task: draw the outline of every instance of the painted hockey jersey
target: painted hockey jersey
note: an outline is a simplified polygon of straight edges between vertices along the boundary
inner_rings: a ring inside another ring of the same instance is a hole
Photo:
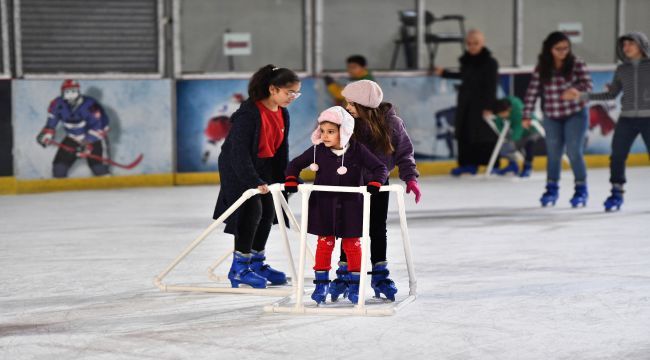
[[[55,129],[60,122],[63,125],[66,135],[79,142],[84,142],[91,143],[105,138],[108,130],[108,124],[109,120],[101,106],[95,99],[85,96],[80,96],[76,103],[72,106],[61,97],[58,97],[51,102],[48,111],[48,116],[46,128]]]

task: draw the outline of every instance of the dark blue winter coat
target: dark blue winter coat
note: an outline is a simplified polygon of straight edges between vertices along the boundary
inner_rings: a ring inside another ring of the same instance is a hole
[[[319,192],[313,191],[310,196],[309,203],[308,233],[321,236],[352,237],[360,237],[362,233],[363,205],[363,195],[354,193]],[[363,169],[367,173],[371,180],[383,184],[386,180],[388,173],[387,167],[361,143],[351,140],[348,148],[344,155],[344,164],[348,172],[340,176],[336,170],[341,166],[342,156],[338,156],[323,144],[316,145],[316,162],[319,167],[313,185],[348,186],[356,187],[365,185],[363,178]],[[286,172],[287,176],[298,176],[301,170],[307,167],[314,161],[314,150],[312,146],[301,155],[292,160],[289,164]]]
[[[221,186],[213,216],[215,220],[228,209],[233,203],[237,201],[246,190],[265,184],[280,183],[284,182],[284,174],[288,161],[289,113],[285,108],[281,108],[284,121],[284,139],[273,158],[267,159],[261,159],[257,157],[258,152],[261,123],[261,115],[255,103],[249,99],[243,102],[240,107],[231,117],[232,126],[222,146],[218,162]],[[227,218],[225,232],[237,236],[237,229],[239,209]],[[269,160],[271,172],[267,175],[260,172],[262,164],[268,165]]]

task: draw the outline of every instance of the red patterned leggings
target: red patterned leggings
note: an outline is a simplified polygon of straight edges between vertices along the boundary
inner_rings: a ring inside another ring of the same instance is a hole
[[[315,263],[314,270],[319,271],[329,271],[331,268],[331,258],[335,243],[335,236],[319,236],[317,246],[315,257]],[[348,265],[348,271],[353,272],[360,272],[361,256],[361,243],[360,238],[342,238],[342,247],[347,257]]]

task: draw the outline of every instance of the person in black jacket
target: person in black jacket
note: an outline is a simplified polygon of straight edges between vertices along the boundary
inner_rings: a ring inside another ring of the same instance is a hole
[[[466,38],[466,52],[459,58],[460,64],[460,72],[454,72],[438,67],[434,68],[434,73],[438,76],[451,79],[460,79],[462,82],[459,89],[455,122],[455,134],[458,145],[458,167],[452,169],[451,174],[455,176],[459,176],[465,173],[476,174],[479,165],[486,165],[497,141],[497,136],[484,119],[484,116],[490,115],[490,108],[496,99],[498,79],[498,62],[492,57],[491,53],[485,46],[484,34],[477,30],[470,30]]]
[[[274,285],[286,284],[286,275],[264,263],[265,259],[264,251],[269,232],[276,219],[272,198],[267,184],[284,182],[284,171],[288,163],[289,112],[285,108],[300,95],[300,81],[297,75],[289,69],[266,65],[258,70],[252,77],[248,87],[249,97],[231,117],[232,127],[223,144],[218,161],[221,185],[213,217],[218,218],[249,189],[256,188],[262,193],[249,199],[226,219],[225,232],[235,235],[235,248],[232,265],[228,275],[232,288],[244,284],[257,288],[266,288],[267,281]]]

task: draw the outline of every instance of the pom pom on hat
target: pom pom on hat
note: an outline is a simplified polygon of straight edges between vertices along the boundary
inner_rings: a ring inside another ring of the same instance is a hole
[[[325,122],[333,123],[339,125],[339,129],[340,143],[341,147],[345,148],[349,142],[354,130],[354,119],[345,109],[340,106],[334,106],[322,111],[318,118],[318,123]],[[320,138],[320,129],[318,126],[311,136],[312,143],[314,144],[313,152],[314,156],[313,163],[309,166],[312,171],[316,172],[320,169],[316,161],[316,146],[322,142]],[[337,170],[338,175],[343,175],[347,173],[347,169],[344,165],[344,159],[345,155],[344,153],[341,165]]]

